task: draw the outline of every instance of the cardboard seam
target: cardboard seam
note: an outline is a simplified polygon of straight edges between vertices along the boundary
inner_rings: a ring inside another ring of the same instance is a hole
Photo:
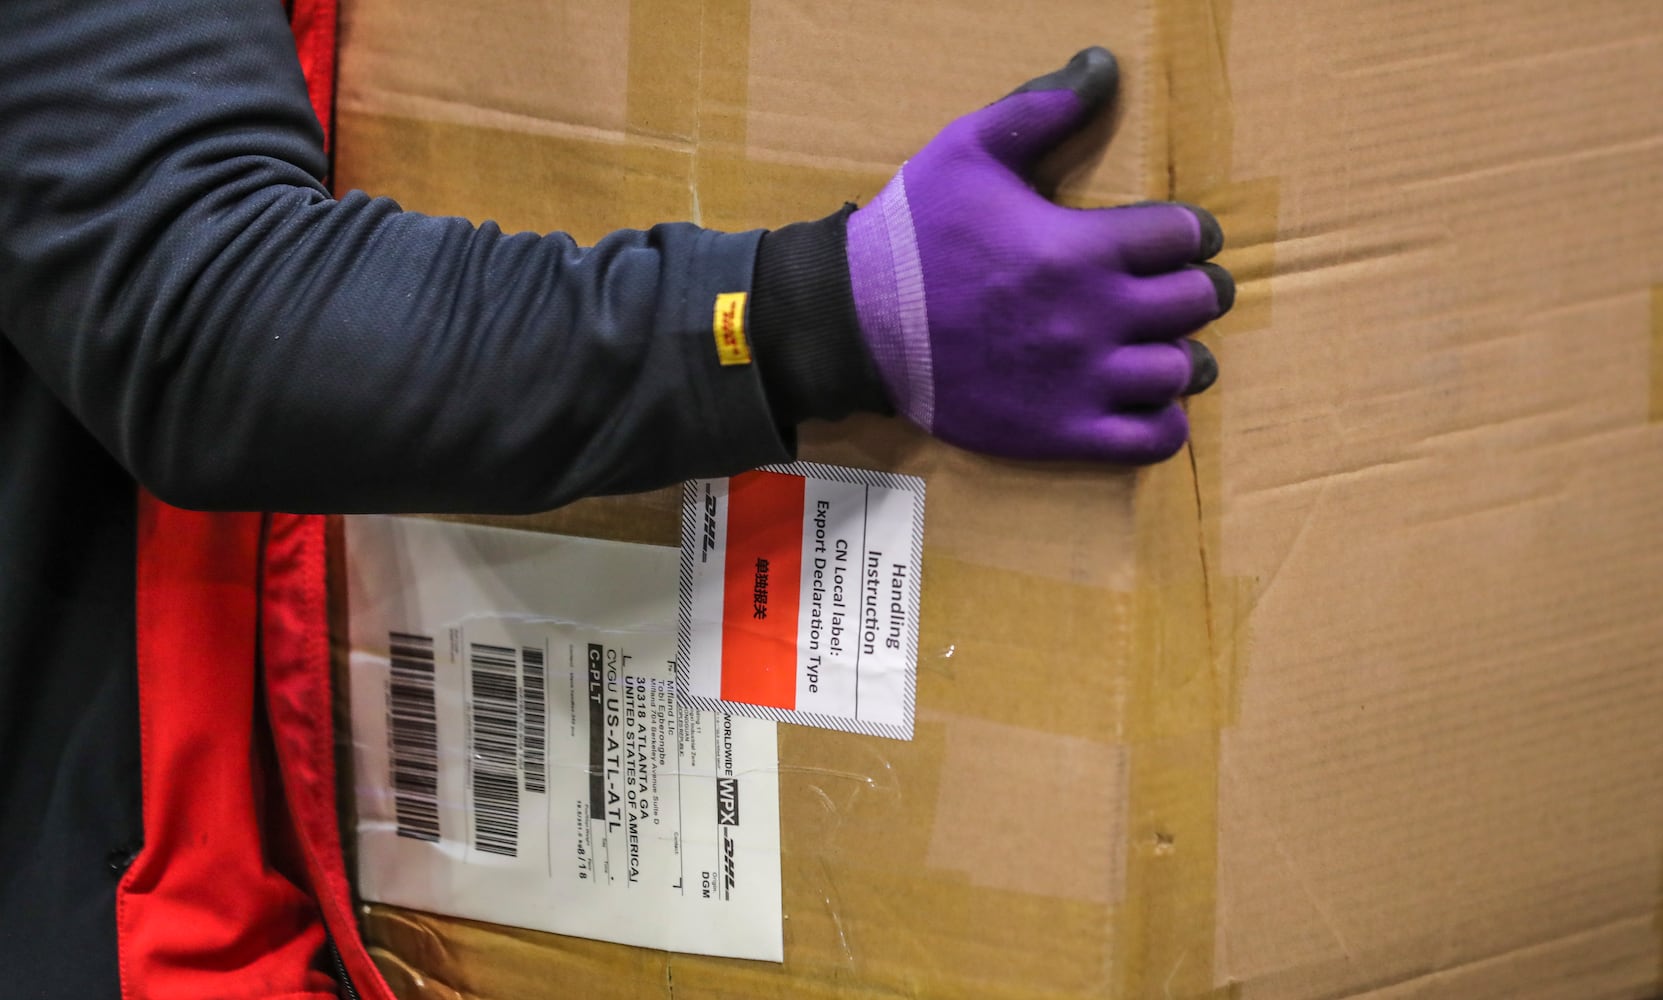
[[[1193,443],[1185,449],[1189,465],[1196,516],[1196,533],[1202,579],[1201,588],[1209,648],[1217,655],[1217,645],[1214,621],[1211,576],[1208,555],[1208,544],[1206,520],[1206,505],[1202,497],[1201,476],[1196,452]]]
[[[1339,992],[1325,995],[1318,1000],[1383,1000],[1381,994],[1452,977],[1478,968],[1527,956],[1585,939],[1596,937],[1637,921],[1652,919],[1645,914],[1636,914],[1607,921],[1552,937],[1541,939],[1466,960],[1450,966],[1420,971],[1398,978],[1365,986],[1360,989],[1343,989]]]
[[[1151,469],[1140,484],[1137,515],[1139,583],[1128,726],[1132,738],[1125,907],[1116,919],[1116,977],[1125,996],[1232,996],[1236,986],[1217,983],[1220,759],[1223,728],[1235,718],[1251,593],[1249,581],[1224,578],[1214,565],[1220,554],[1222,491],[1219,450],[1223,382],[1187,404],[1193,431],[1187,461]],[[1148,175],[1166,182],[1156,196],[1207,205],[1221,216],[1228,234],[1241,225],[1256,237],[1225,256],[1243,290],[1235,313],[1210,332],[1219,337],[1267,322],[1277,223],[1277,183],[1232,181],[1234,107],[1228,82],[1229,2],[1217,0],[1198,6],[1155,0],[1152,128],[1161,130],[1157,141],[1145,142],[1153,162]],[[1238,255],[1251,266],[1233,266]]]
[[[695,153],[696,140],[622,128],[580,125],[458,102],[429,98],[419,98],[409,102],[392,102],[376,105],[341,105],[340,112],[365,118],[398,119],[519,133],[534,136],[543,136],[602,149],[637,147],[690,157]],[[457,108],[457,113],[443,113]]]
[[[700,200],[699,183],[703,166],[702,148],[703,144],[704,115],[706,35],[706,24],[710,0],[700,3],[697,36],[699,40],[696,61],[692,155],[688,177],[689,201],[689,219],[696,225],[704,225],[702,206]]]
[[[1650,291],[1650,379],[1648,403],[1648,423],[1663,421],[1663,284],[1653,285]],[[1659,923],[1663,923],[1662,915]]]

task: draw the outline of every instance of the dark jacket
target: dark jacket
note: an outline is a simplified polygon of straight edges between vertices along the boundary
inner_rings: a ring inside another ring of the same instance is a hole
[[[581,496],[644,489],[789,458],[797,421],[886,406],[855,329],[843,256],[843,214],[770,233],[723,234],[680,223],[614,234],[588,249],[561,235],[505,234],[493,226],[403,212],[391,200],[329,193],[323,137],[280,5],[270,0],[6,0],[0,10],[0,855],[0,988],[7,996],[89,998],[118,996],[117,886],[145,844],[135,650],[139,486],[177,507],[218,510],[519,512],[550,508]],[[715,297],[744,291],[750,364],[720,364]]]

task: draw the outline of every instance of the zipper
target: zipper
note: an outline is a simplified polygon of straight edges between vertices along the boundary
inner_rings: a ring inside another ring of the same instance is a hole
[[[343,959],[332,936],[328,936],[328,943],[342,997],[346,1000],[361,1000],[361,996],[352,983]]]

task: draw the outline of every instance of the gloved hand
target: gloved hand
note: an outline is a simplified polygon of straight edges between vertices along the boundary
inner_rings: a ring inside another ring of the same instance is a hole
[[[1210,213],[1178,203],[1147,203],[1111,209],[1078,210],[1058,206],[1038,194],[1026,180],[1042,158],[1112,101],[1118,77],[1115,61],[1105,49],[1083,50],[1063,69],[1033,80],[1001,100],[953,122],[902,168],[874,201],[848,216],[846,250],[856,318],[894,409],[936,437],[973,451],[1021,459],[1078,459],[1138,465],[1171,457],[1186,441],[1189,424],[1176,398],[1205,389],[1217,377],[1216,363],[1203,346],[1184,338],[1230,309],[1235,285],[1227,271],[1206,262],[1223,244],[1219,226]]]

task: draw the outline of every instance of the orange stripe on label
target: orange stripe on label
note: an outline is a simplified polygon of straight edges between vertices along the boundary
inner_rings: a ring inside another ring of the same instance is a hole
[[[753,471],[731,479],[727,515],[727,550],[724,580],[721,693],[722,699],[790,710],[795,707],[798,615],[805,480],[801,477]]]

